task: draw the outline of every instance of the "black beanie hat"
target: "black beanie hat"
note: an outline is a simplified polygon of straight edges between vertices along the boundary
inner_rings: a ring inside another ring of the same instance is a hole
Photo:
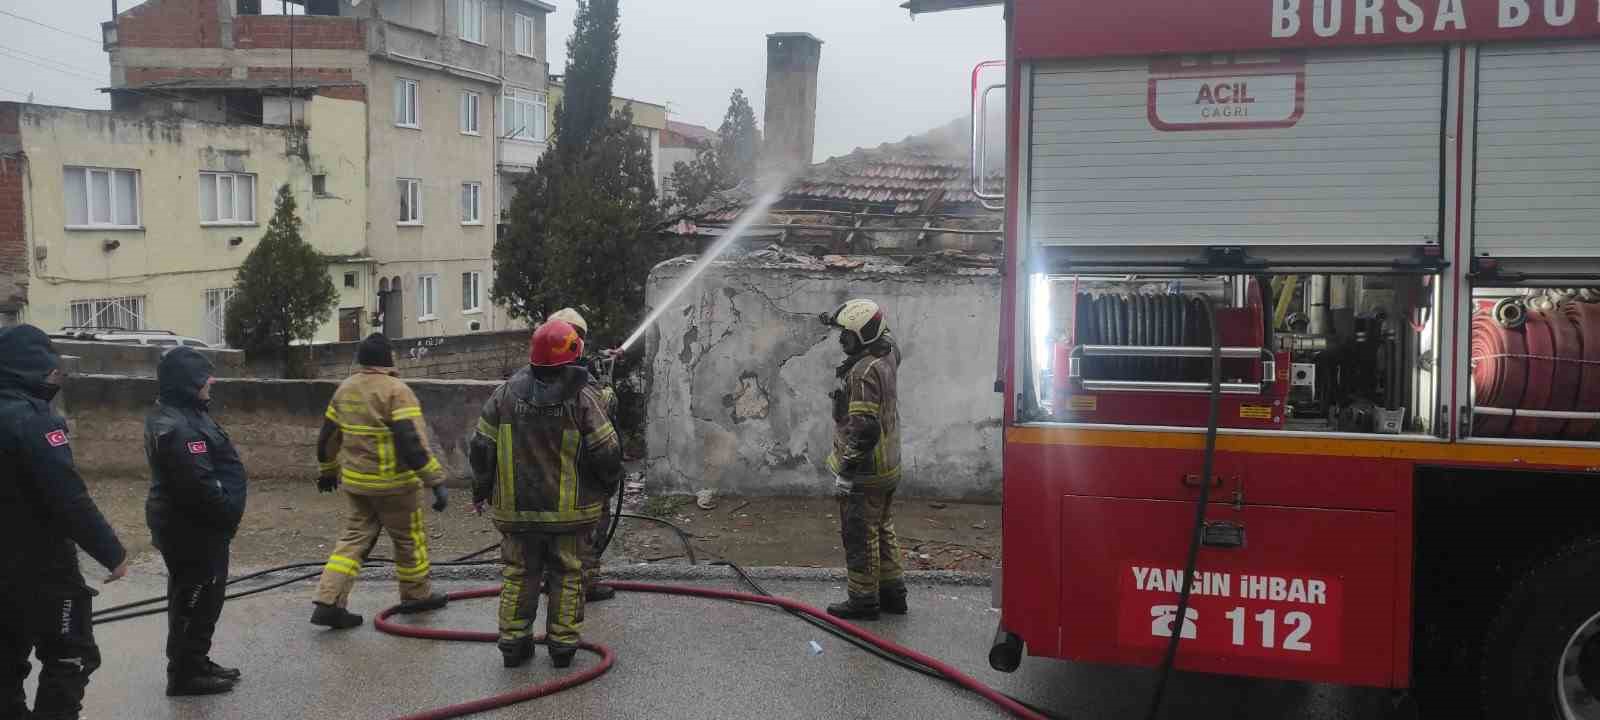
[[[381,367],[394,367],[394,362],[390,343],[386,336],[381,333],[373,333],[363,340],[358,347],[357,358],[357,363],[364,366]]]

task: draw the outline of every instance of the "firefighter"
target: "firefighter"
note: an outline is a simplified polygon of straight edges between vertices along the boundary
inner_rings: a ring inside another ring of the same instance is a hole
[[[311,624],[337,629],[354,628],[363,622],[362,616],[347,611],[347,603],[360,568],[377,541],[380,531],[386,531],[392,542],[401,602],[398,613],[418,613],[442,608],[449,601],[446,595],[431,590],[427,534],[422,515],[423,489],[431,490],[433,510],[443,512],[448,505],[444,468],[430,452],[420,403],[410,388],[396,376],[390,343],[384,335],[375,332],[358,345],[358,370],[337,388],[326,412],[318,442],[319,492],[331,492],[340,487],[348,507],[345,525],[323,571],[315,598]]]
[[[530,629],[536,613],[539,580],[548,576],[546,629],[552,664],[559,669],[569,666],[578,648],[584,611],[582,556],[621,472],[620,445],[599,393],[590,385],[587,371],[578,364],[584,345],[574,325],[557,319],[541,324],[531,338],[530,366],[520,370],[487,399],[469,452],[474,474],[474,507],[479,513],[492,504],[492,519],[502,534],[503,580],[499,617],[499,646],[506,667],[518,667],[534,655]]]
[[[584,550],[582,557],[585,602],[599,602],[614,598],[615,590],[608,586],[599,584],[600,557],[601,545],[608,533],[612,520],[610,513],[603,511]],[[591,372],[588,384],[598,392],[608,417],[615,421],[618,399],[613,387],[607,382],[603,382],[597,373]],[[578,311],[572,308],[565,308],[550,315],[547,320],[559,320],[569,323],[577,330],[580,340],[587,342],[587,322]]]
[[[160,551],[168,571],[168,636],[166,649],[169,696],[205,695],[229,692],[240,677],[240,670],[217,665],[209,656],[214,631],[224,605],[229,562],[229,547],[245,511],[247,489],[245,469],[229,437],[208,413],[213,377],[212,362],[193,348],[177,347],[165,353],[158,366],[159,396],[145,423],[145,450],[152,480],[145,513],[155,547]]]
[[[0,678],[0,718],[77,719],[88,680],[102,662],[91,628],[91,598],[97,593],[86,584],[79,567],[78,548],[112,572],[105,583],[124,578],[128,568],[125,549],[90,497],[75,468],[65,420],[52,411],[49,403],[65,377],[48,335],[32,325],[21,325],[0,330],[0,463],[7,469],[0,477],[0,608]],[[29,653],[37,654],[41,667],[33,714],[28,713],[24,683],[30,671]]]
[[[897,371],[902,355],[890,336],[884,312],[872,299],[853,299],[820,317],[826,326],[838,328],[846,358],[836,371],[837,386],[831,395],[835,428],[831,452],[825,463],[834,476],[833,494],[839,499],[842,537],[848,568],[848,600],[828,606],[828,613],[844,619],[877,620],[881,612],[906,614],[906,592],[891,507],[901,474],[899,426],[897,404]]]

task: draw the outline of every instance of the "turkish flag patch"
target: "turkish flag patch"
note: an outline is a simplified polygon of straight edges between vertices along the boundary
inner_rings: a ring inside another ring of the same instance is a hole
[[[56,429],[45,434],[45,438],[48,444],[52,447],[61,447],[68,444],[67,432],[63,429]]]
[[[203,441],[188,442],[188,448],[191,454],[197,455],[200,454],[206,454],[208,450],[206,443]]]

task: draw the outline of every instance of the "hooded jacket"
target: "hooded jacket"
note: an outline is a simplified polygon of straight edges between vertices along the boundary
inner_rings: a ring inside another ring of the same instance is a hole
[[[51,410],[49,402],[57,390],[45,380],[59,362],[47,334],[29,324],[0,330],[0,463],[8,470],[0,475],[0,586],[41,587],[48,591],[80,592],[84,585],[78,562],[78,546],[109,570],[125,561],[126,553],[116,535],[97,508],[75,468],[66,421]]]
[[[145,448],[152,481],[146,504],[147,521],[159,545],[164,537],[175,539],[193,537],[233,537],[246,507],[247,482],[245,469],[230,438],[208,413],[208,403],[198,396],[213,371],[210,360],[190,347],[177,347],[165,353],[158,366],[159,397],[156,405],[147,416],[145,428]]]
[[[898,417],[897,376],[901,355],[898,346],[886,336],[847,358],[837,371],[838,387],[833,394],[835,428],[832,451],[825,462],[829,470],[861,489],[894,490],[901,476],[901,449]]]
[[[621,447],[600,393],[588,383],[588,374],[582,367],[568,366],[542,378],[526,366],[496,390],[486,402],[470,448],[475,502],[492,500],[494,524],[503,532],[574,532],[599,521],[606,500],[621,478]]]

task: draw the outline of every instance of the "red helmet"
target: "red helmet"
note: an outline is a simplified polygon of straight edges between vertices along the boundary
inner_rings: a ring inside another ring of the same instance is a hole
[[[531,338],[530,347],[530,358],[532,366],[541,367],[556,367],[570,364],[578,360],[583,352],[583,340],[574,326],[567,322],[559,320],[551,320],[538,327]]]

